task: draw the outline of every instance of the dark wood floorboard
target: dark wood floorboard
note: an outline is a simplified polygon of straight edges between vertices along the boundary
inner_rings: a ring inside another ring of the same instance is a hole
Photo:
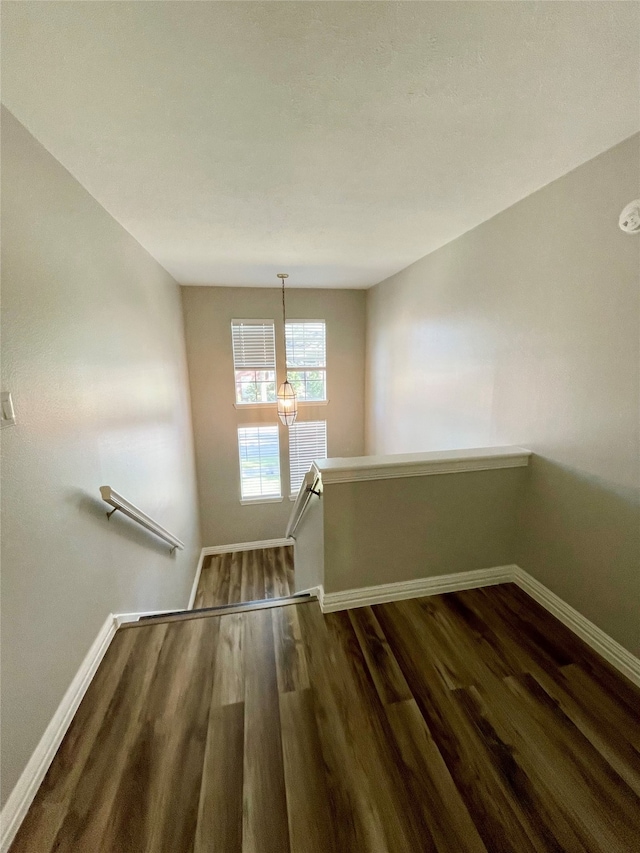
[[[194,601],[194,609],[204,608],[288,596],[295,591],[293,576],[293,548],[289,546],[276,548],[262,549],[207,556],[204,561]]]
[[[315,602],[120,629],[108,650],[11,848],[11,853],[364,853],[635,853],[640,850],[640,691],[516,587],[509,584],[323,615]],[[202,596],[230,597],[245,588],[273,597],[289,592],[291,565],[285,548],[280,550],[216,556],[201,579]]]

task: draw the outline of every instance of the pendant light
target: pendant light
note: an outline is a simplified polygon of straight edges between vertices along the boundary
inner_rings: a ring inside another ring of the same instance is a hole
[[[277,412],[280,419],[283,424],[288,427],[295,423],[297,416],[298,407],[296,395],[292,386],[287,378],[279,387],[277,395]],[[289,275],[285,273],[280,273],[276,276],[281,279],[282,283],[283,328],[285,329],[285,340],[286,338],[286,316],[285,293],[285,281]]]

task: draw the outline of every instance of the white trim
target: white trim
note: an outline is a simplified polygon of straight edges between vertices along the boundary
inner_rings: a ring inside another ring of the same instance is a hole
[[[532,454],[527,448],[509,447],[476,448],[451,451],[434,451],[419,453],[337,458],[330,458],[314,462],[314,466],[321,475],[325,485],[329,484],[393,478],[420,476],[519,467],[526,467]]]
[[[277,401],[271,402],[262,402],[234,403],[233,407],[239,410],[269,408],[277,407]],[[316,407],[327,406],[331,400],[325,399],[316,401],[312,400],[303,400],[297,399],[298,407]]]
[[[303,591],[310,594],[316,593],[323,613],[344,609],[486,586],[513,581],[542,606],[557,618],[633,683],[640,686],[640,660],[518,565],[503,566],[325,594],[323,585]],[[109,615],[102,626],[0,814],[0,853],[7,853],[87,689],[119,626],[125,622],[136,621],[141,616],[161,614],[175,611],[154,611],[147,613]],[[205,555],[262,548],[294,545],[294,539],[277,539],[202,548],[199,569]]]
[[[593,623],[523,569],[514,565],[513,581],[529,595],[571,630],[620,672],[636,685],[640,687],[640,660]]]
[[[303,481],[295,498],[295,503],[292,509],[286,531],[286,537],[293,537],[299,523],[313,494],[311,490],[320,491],[322,494],[322,480],[313,464],[311,468],[305,475]]]
[[[317,599],[320,606],[323,612],[325,612],[323,606],[324,594],[323,585],[318,585],[302,590],[293,592],[293,596],[304,595],[308,595],[312,597]]]
[[[241,499],[240,504],[244,506],[249,505],[272,503],[278,503],[284,500],[282,496],[274,496],[272,497],[267,497],[247,499]]]
[[[46,729],[2,810],[0,817],[0,853],[7,852],[37,792],[90,683],[116,632],[116,619],[113,614],[109,614],[93,642]]]
[[[508,565],[438,576],[328,593],[323,588],[319,597],[323,612],[330,612],[388,602],[445,593],[508,582],[513,580],[515,566]]]
[[[640,660],[606,633],[528,573],[517,565],[504,566],[414,580],[329,593],[325,592],[321,585],[318,589],[318,598],[323,613],[370,605],[504,583],[513,582],[566,626],[633,683],[640,687]]]
[[[187,607],[187,610],[192,610],[194,605],[203,564],[205,555],[204,549],[201,549],[192,587]]]
[[[248,409],[253,409],[273,407],[277,407],[277,400],[272,402],[255,402],[239,403],[237,402],[233,404],[233,407],[239,410]]]
[[[273,324],[275,329],[275,321],[273,317],[271,318],[248,318],[231,318],[231,324],[260,325],[264,325]]]
[[[136,622],[143,617],[157,616],[179,612],[185,612],[184,607],[178,607],[171,609],[166,609],[150,611],[114,614],[116,629],[127,623]]]
[[[291,538],[281,538],[283,539],[264,540],[215,546],[210,546],[202,548],[202,555],[206,556],[210,555],[271,548],[290,546],[294,546],[294,540]]]

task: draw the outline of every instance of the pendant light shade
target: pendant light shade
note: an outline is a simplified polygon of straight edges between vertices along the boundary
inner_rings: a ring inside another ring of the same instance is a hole
[[[294,423],[297,417],[298,407],[297,398],[294,390],[287,378],[279,387],[277,395],[277,412],[280,419],[283,424],[288,427]],[[285,282],[285,279],[289,277],[287,273],[280,273],[276,276],[281,279],[282,283],[283,326],[286,330]]]
[[[282,423],[287,426],[291,426],[295,421],[297,417],[298,407],[296,395],[291,384],[288,380],[280,385],[277,395],[277,413]]]

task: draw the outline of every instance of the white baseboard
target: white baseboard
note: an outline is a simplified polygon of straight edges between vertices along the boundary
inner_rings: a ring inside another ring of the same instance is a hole
[[[515,566],[508,565],[414,580],[386,584],[331,593],[322,590],[319,598],[323,612],[333,612],[339,610],[438,594],[508,582],[513,580]]]
[[[301,590],[296,590],[289,595],[293,596],[308,595],[312,597],[317,598],[320,602],[323,591],[322,586],[316,586],[308,588]]]
[[[640,660],[611,637],[524,570],[514,565],[513,581],[529,595],[571,630],[620,672],[636,685],[640,687]]]
[[[116,632],[116,620],[113,614],[109,614],[92,644],[51,720],[12,792],[4,806],[0,818],[0,853],[6,853],[10,846],[38,790],[89,685]]]
[[[429,578],[329,593],[325,593],[322,585],[316,589],[322,612],[327,612],[510,582],[514,582],[636,685],[640,686],[640,660],[524,570],[514,564]],[[119,626],[126,622],[136,621],[142,616],[173,612],[166,610],[141,613],[109,615],[105,621],[0,814],[0,853],[7,853],[18,829],[27,812],[86,691]],[[286,539],[202,549],[198,572],[207,554],[293,544]]]
[[[217,546],[208,546],[201,549],[200,557],[198,563],[187,608],[189,610],[193,609],[205,557],[210,555],[279,547],[294,545],[294,539],[284,539],[264,540],[251,542],[239,543]]]
[[[265,540],[216,546],[209,546],[202,549],[202,554],[205,556],[210,555],[252,550],[281,547],[290,546],[294,546],[294,540],[290,538]]]
[[[193,609],[194,605],[201,573],[205,556],[205,549],[202,547],[200,554],[188,603],[186,608],[189,610]]]
[[[205,557],[211,555],[261,549],[288,546],[294,546],[294,540],[285,538],[283,539],[265,540],[216,546],[212,546],[202,547],[187,608],[189,610],[193,609]]]
[[[348,590],[327,594],[322,587],[318,587],[318,599],[323,612],[332,612],[340,610],[444,593],[510,582],[515,583],[578,636],[633,683],[640,686],[640,660],[611,637],[524,570],[516,565],[503,566],[435,577]]]

